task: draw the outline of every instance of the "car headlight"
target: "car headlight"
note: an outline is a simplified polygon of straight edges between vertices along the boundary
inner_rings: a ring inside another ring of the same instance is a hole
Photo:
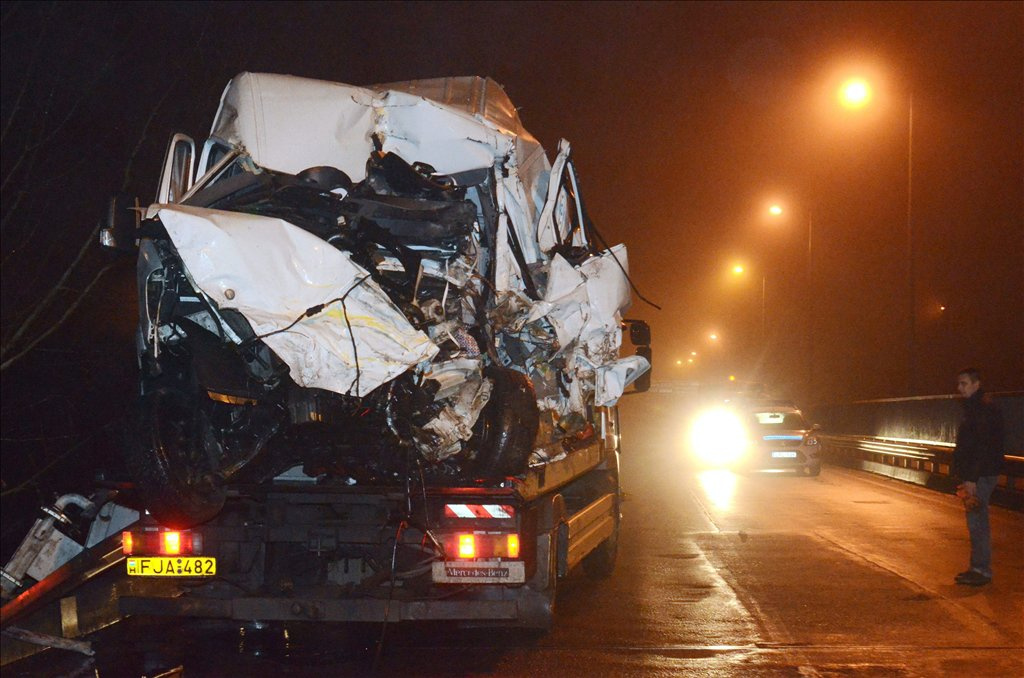
[[[746,454],[749,446],[749,440],[746,428],[740,419],[734,412],[722,408],[703,412],[694,419],[689,436],[690,448],[699,460],[705,463],[718,465],[735,463]]]

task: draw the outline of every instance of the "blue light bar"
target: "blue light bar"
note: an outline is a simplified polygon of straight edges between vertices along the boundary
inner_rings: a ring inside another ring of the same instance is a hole
[[[765,440],[803,440],[803,436],[799,435],[766,435],[762,437]]]

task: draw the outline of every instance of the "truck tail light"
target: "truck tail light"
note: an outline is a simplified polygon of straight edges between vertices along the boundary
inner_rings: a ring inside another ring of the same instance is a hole
[[[493,558],[520,559],[520,538],[518,534],[501,532],[483,533],[461,533],[453,534],[446,538],[446,552],[460,559],[489,559]]]
[[[471,559],[476,557],[476,551],[475,536],[472,534],[458,534],[458,557],[461,558]]]
[[[122,553],[126,555],[147,556],[177,556],[182,555],[195,556],[203,554],[203,541],[201,533],[188,530],[180,531],[161,528],[144,528],[122,532]]]
[[[166,555],[180,555],[182,551],[181,533],[176,531],[168,531],[161,534],[161,552]]]

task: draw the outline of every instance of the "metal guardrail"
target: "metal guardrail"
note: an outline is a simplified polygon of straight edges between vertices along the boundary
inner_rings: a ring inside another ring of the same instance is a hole
[[[955,491],[956,481],[951,475],[953,444],[949,443],[874,436],[821,434],[823,459],[827,462],[879,474],[946,492]],[[1024,512],[1024,456],[1006,455],[1004,470],[993,493],[991,504]]]

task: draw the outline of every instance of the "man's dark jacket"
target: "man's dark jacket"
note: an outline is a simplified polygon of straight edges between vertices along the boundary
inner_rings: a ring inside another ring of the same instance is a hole
[[[964,417],[958,428],[955,449],[953,455],[953,474],[963,481],[976,482],[980,476],[996,476],[1002,472],[1004,453],[1004,435],[1002,413],[980,387],[975,393],[963,401]]]

